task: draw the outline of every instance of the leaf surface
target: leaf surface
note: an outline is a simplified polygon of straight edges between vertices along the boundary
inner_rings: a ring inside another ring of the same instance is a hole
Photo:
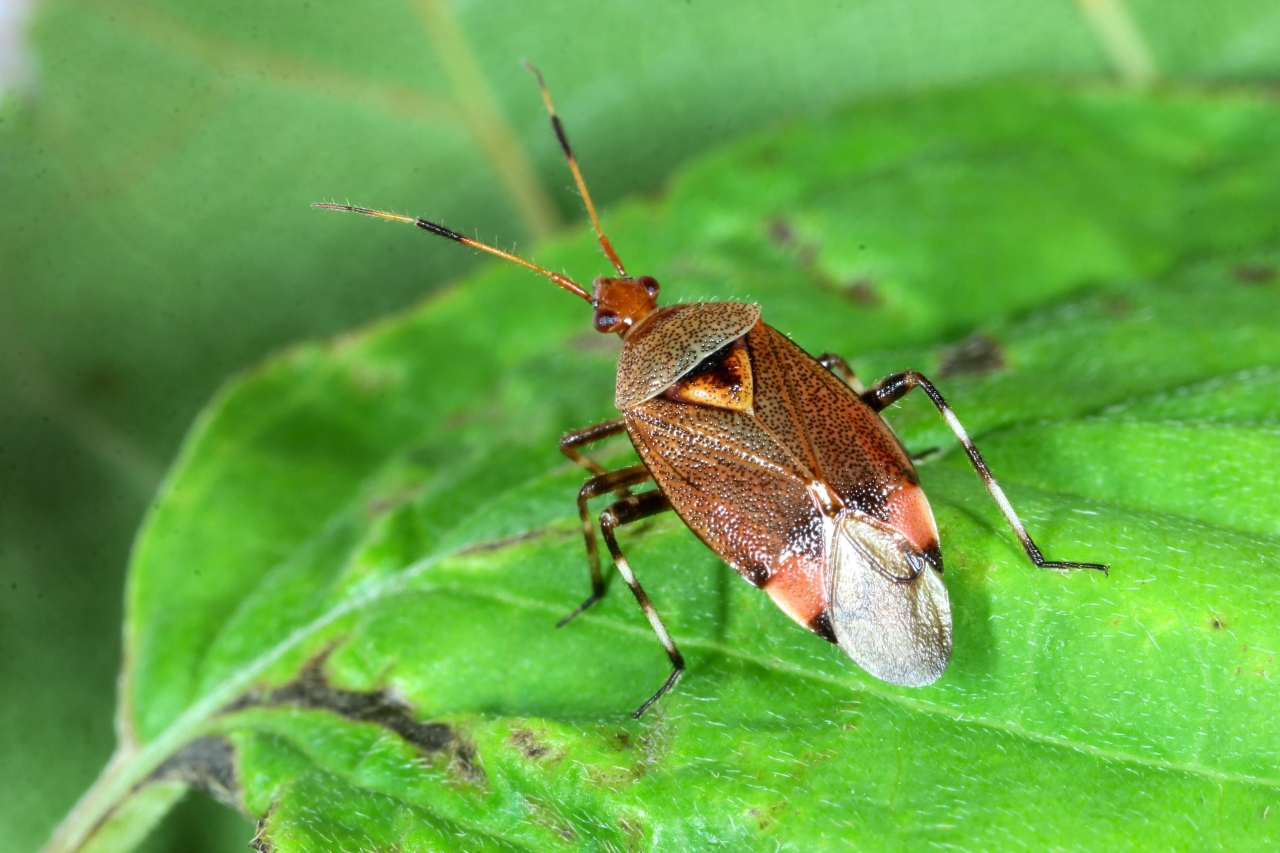
[[[1266,847],[1276,842],[1274,650],[1280,649],[1280,515],[1265,483],[1279,456],[1280,293],[1275,279],[1280,167],[1265,145],[1280,134],[1280,110],[1250,97],[999,87],[898,99],[748,141],[687,169],[664,196],[611,214],[607,228],[629,267],[662,280],[664,301],[747,297],[807,349],[848,355],[864,380],[912,366],[936,378],[1050,557],[1111,562],[1111,577],[1042,573],[1031,568],[933,410],[912,398],[887,416],[911,449],[940,449],[919,466],[940,527],[957,635],[952,667],[934,688],[893,689],[863,674],[836,649],[797,627],[669,516],[623,532],[623,548],[690,663],[680,687],[639,723],[626,715],[666,677],[666,658],[623,586],[563,630],[552,627],[589,587],[572,498],[583,476],[554,449],[563,430],[609,417],[617,343],[591,332],[582,306],[519,269],[492,268],[406,314],[343,338],[288,351],[224,389],[195,427],[137,546],[130,581],[125,713],[140,746],[125,777],[138,781],[200,737],[233,745],[237,797],[278,850],[800,849]],[[587,235],[540,249],[538,261],[586,280],[602,266]],[[605,457],[622,464],[631,454],[615,443]]]

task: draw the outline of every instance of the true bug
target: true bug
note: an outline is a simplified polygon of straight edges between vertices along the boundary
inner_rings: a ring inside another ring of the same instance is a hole
[[[948,664],[952,646],[952,622],[936,526],[911,458],[879,413],[916,387],[924,390],[959,441],[1032,563],[1044,569],[1108,569],[1102,564],[1046,561],[949,405],[928,379],[913,370],[893,374],[864,389],[841,357],[827,353],[815,359],[761,320],[759,305],[711,302],[657,306],[658,282],[649,276],[629,276],[604,232],[541,73],[530,66],[603,253],[617,270],[617,277],[597,277],[590,292],[567,277],[423,219],[326,202],[314,205],[403,222],[524,266],[591,303],[595,330],[622,336],[614,402],[623,416],[568,433],[560,442],[561,452],[593,473],[577,496],[592,581],[592,594],[557,625],[561,627],[600,599],[605,590],[588,501],[608,493],[621,496],[599,515],[599,526],[615,565],[636,598],[673,664],[671,676],[633,715],[638,717],[675,684],[685,666],[682,656],[622,553],[614,533],[618,527],[670,510],[748,582],[767,591],[784,612],[816,634],[836,644],[869,673],[896,686],[925,686],[939,679]],[[609,472],[581,451],[582,447],[626,431],[643,464]],[[630,489],[653,480],[658,488],[633,494]]]

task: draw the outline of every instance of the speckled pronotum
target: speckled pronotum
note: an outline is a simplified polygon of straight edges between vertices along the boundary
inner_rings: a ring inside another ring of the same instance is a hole
[[[893,374],[864,389],[841,357],[827,353],[815,359],[761,320],[761,307],[748,303],[702,302],[657,307],[658,282],[649,276],[630,276],[606,237],[541,75],[530,65],[604,254],[617,270],[617,277],[597,277],[590,292],[565,276],[425,220],[346,205],[314,205],[410,223],[433,233],[524,266],[592,304],[594,329],[622,337],[614,401],[623,416],[566,434],[559,449],[593,474],[577,494],[592,582],[592,595],[558,624],[562,626],[596,602],[605,592],[588,500],[608,493],[619,497],[597,520],[616,567],[635,596],[673,665],[672,674],[635,713],[637,717],[673,686],[685,667],[683,658],[616,541],[617,527],[672,509],[696,535],[752,585],[764,589],[793,620],[838,646],[869,673],[891,684],[918,687],[935,683],[948,665],[952,647],[952,620],[936,526],[911,458],[879,413],[916,387],[923,389],[952,430],[1031,561],[1040,568],[1107,570],[1100,564],[1046,561],[952,410],[929,380],[913,370]],[[643,464],[609,472],[579,450],[584,446],[626,431]],[[651,480],[657,489],[631,492]]]

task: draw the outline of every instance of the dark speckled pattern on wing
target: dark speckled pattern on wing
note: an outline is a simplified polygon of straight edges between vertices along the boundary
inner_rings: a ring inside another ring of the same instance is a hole
[[[762,322],[748,336],[755,381],[755,413],[762,424],[772,432],[790,453],[802,459],[814,478],[825,482],[851,507],[887,520],[882,514],[887,495],[901,485],[918,483],[918,478],[906,452],[882,419],[860,400],[849,387],[783,335]]]
[[[759,320],[760,306],[747,303],[687,303],[658,309],[628,333],[619,359],[615,399],[617,409],[624,411],[661,393],[714,352],[745,333]]]
[[[685,523],[750,582],[762,586],[774,570],[779,555],[785,551],[820,560],[823,553],[822,526],[804,486],[804,478],[772,439],[748,413],[689,405],[657,397],[627,411],[628,426],[639,453]]]
[[[848,506],[890,522],[898,507],[885,499],[903,486],[915,493],[916,474],[906,454],[883,421],[843,383],[778,332],[758,321],[746,336],[753,390],[748,412],[680,401],[681,393],[649,399],[626,410],[628,430],[641,457],[677,513],[698,536],[750,582],[766,589],[783,610],[806,627],[834,642],[828,616],[829,558],[823,514],[808,487],[815,481],[825,481]],[[722,369],[718,361],[710,359],[706,370]],[[696,370],[683,379],[690,384],[700,375]]]

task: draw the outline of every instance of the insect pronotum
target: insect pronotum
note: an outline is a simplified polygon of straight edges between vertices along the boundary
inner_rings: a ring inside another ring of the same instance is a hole
[[[750,584],[764,589],[789,617],[838,646],[871,675],[898,686],[925,686],[939,679],[948,664],[952,647],[952,620],[936,526],[911,458],[879,413],[917,387],[924,391],[950,427],[1032,563],[1041,568],[1107,570],[1103,564],[1046,561],[953,411],[928,379],[913,369],[893,374],[864,389],[843,359],[830,353],[815,359],[763,321],[758,304],[709,302],[657,306],[658,282],[649,276],[629,276],[603,229],[541,74],[532,66],[553,127],[603,251],[618,275],[596,278],[590,291],[567,277],[423,219],[341,204],[314,205],[408,223],[528,268],[592,304],[595,329],[622,337],[614,401],[623,416],[568,433],[560,442],[561,452],[592,473],[577,497],[592,582],[591,595],[557,625],[563,626],[606,593],[588,501],[608,493],[619,497],[597,517],[599,527],[616,568],[630,588],[672,663],[672,674],[634,714],[637,718],[674,685],[684,669],[683,658],[615,538],[618,527],[670,510]],[[609,472],[580,449],[626,431],[643,463]],[[651,481],[658,488],[633,494],[631,489]]]

